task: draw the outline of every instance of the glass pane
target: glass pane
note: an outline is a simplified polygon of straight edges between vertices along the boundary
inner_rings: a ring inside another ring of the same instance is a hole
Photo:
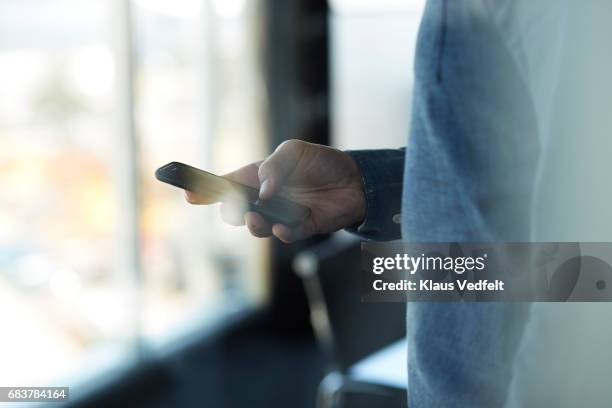
[[[117,103],[117,90],[130,84],[118,84],[118,63],[111,39],[117,37],[117,11],[108,0],[2,0],[0,8],[0,152],[0,322],[5,329],[0,340],[0,385],[79,385],[103,371],[138,362],[137,343],[143,337],[152,343],[160,345],[194,327],[200,328],[236,309],[260,303],[264,295],[265,243],[249,236],[246,231],[221,224],[216,207],[189,207],[180,191],[154,180],[154,169],[176,159],[220,174],[264,155],[264,143],[256,26],[256,1],[205,2],[200,0],[134,1],[136,60],[135,87],[138,149],[134,158],[126,154],[126,142],[116,125]],[[136,165],[140,174],[140,227],[142,271],[133,271],[118,258],[137,251],[121,232],[126,214],[136,209],[119,205],[124,173]],[[133,277],[141,279],[134,288]]]
[[[257,2],[234,0],[211,2],[185,0],[171,3],[148,0],[137,0],[135,10],[138,56],[137,85],[137,120],[143,183],[143,241],[142,251],[144,283],[143,333],[150,342],[160,344],[180,335],[188,328],[215,320],[238,308],[256,303],[262,299],[264,284],[264,244],[243,230],[221,223],[217,206],[197,207],[186,204],[182,191],[156,181],[153,176],[155,169],[170,161],[180,161],[219,174],[226,172],[262,157],[264,153],[263,121],[260,109],[261,85],[255,19]]]
[[[332,37],[331,67],[333,102],[333,129],[334,145],[342,149],[394,148],[405,145],[408,134],[412,98],[413,78],[412,69],[417,35],[425,0],[335,0],[331,2],[333,11],[330,22]],[[377,139],[372,139],[371,134],[377,134]]]
[[[131,313],[126,313],[129,298],[119,285],[116,273],[116,225],[117,209],[112,172],[115,142],[112,136],[111,106],[114,72],[113,52],[110,46],[107,1],[81,0],[42,1],[30,0],[3,0],[0,5],[0,157],[0,323],[3,329],[0,341],[0,385],[41,386],[79,371],[81,379],[104,368],[100,362],[111,364],[132,350],[128,345],[134,324]],[[95,372],[84,372],[85,367]]]

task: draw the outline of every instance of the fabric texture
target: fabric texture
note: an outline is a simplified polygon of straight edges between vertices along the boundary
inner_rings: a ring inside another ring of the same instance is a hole
[[[530,235],[530,211],[536,167],[539,151],[537,127],[529,92],[509,51],[486,11],[478,1],[429,0],[420,28],[415,61],[415,84],[410,136],[405,164],[402,231],[403,240],[421,242],[527,241]],[[529,308],[528,304],[497,303],[415,302],[409,304],[407,311],[409,402],[410,408],[431,407],[495,407],[504,405],[512,372],[512,362],[520,340]]]
[[[401,201],[403,185],[403,173],[405,154],[405,148],[399,149],[390,149],[351,151],[347,152],[356,162],[361,172],[363,181],[366,201],[366,216],[362,224],[347,228],[348,231],[358,234],[365,239],[377,241],[387,241],[396,240],[401,237],[400,219],[401,213]]]
[[[419,32],[415,63],[415,82],[411,127],[404,165],[402,204],[402,239],[409,241],[421,242],[476,241],[519,241],[529,239],[529,214],[538,149],[535,121],[529,95],[513,60],[486,12],[477,1],[429,0]],[[511,374],[512,361],[525,321],[528,305],[495,303],[451,303],[417,302],[408,305],[407,327],[408,343],[409,407],[490,407],[504,405]],[[399,189],[385,189],[386,184],[394,184],[398,178],[383,162],[375,159],[376,152],[360,152],[357,161],[364,175],[365,190],[377,192],[369,196],[367,219],[356,231],[373,231],[365,237],[371,239],[390,238],[386,228],[375,225],[380,220],[389,220],[395,210],[385,203],[398,199]]]

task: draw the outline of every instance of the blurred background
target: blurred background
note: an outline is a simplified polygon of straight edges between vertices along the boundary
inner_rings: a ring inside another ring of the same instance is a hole
[[[170,161],[181,161],[219,174],[263,157],[285,139],[296,138],[346,149],[404,146],[408,132],[414,44],[424,0],[7,0],[0,3],[0,267],[0,386],[71,386],[71,405],[90,406],[112,403],[139,406],[314,406],[319,383],[336,363],[321,344],[321,333],[312,329],[312,296],[306,297],[302,280],[294,274],[296,258],[305,252],[336,260],[326,264],[356,272],[348,237],[337,250],[337,237],[320,237],[293,245],[252,238],[244,230],[221,223],[217,208],[188,206],[179,191],[154,180],[154,169]],[[360,358],[384,345],[381,339],[401,337],[402,319],[387,333],[356,341]]]

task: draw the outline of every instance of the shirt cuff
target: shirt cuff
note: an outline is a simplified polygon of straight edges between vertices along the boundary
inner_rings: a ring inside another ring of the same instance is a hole
[[[401,199],[402,195],[405,152],[403,148],[401,149],[364,150],[347,151],[357,164],[362,177],[366,202],[366,214],[363,223],[346,228],[348,231],[368,240],[383,241],[401,239]]]

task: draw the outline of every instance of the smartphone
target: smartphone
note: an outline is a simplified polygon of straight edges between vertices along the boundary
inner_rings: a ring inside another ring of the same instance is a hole
[[[295,203],[281,197],[275,197],[268,200],[260,200],[258,189],[234,182],[213,174],[179,162],[171,162],[161,167],[156,171],[155,175],[158,180],[176,187],[213,198],[219,201],[228,202],[244,206],[245,211],[253,211],[260,214],[271,223],[279,223],[291,226],[296,226],[304,222],[310,215],[310,209],[304,206]]]

